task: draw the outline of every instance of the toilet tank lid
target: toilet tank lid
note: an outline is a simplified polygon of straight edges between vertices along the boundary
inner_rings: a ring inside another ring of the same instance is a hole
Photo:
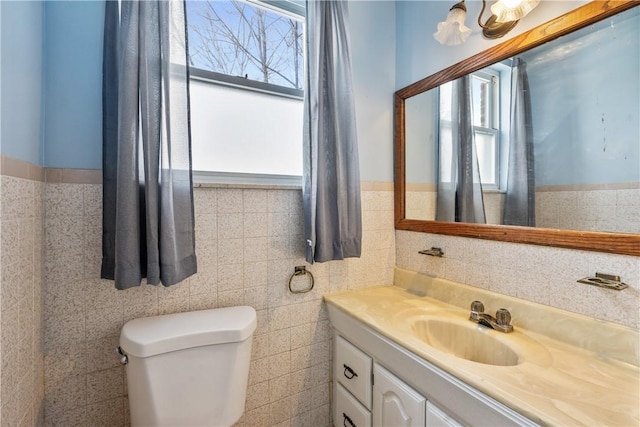
[[[208,345],[238,342],[243,341],[250,337],[256,328],[256,312],[251,306],[239,306],[180,313],[135,319],[128,322],[122,328],[120,338],[120,346],[125,353],[142,358],[184,349]]]

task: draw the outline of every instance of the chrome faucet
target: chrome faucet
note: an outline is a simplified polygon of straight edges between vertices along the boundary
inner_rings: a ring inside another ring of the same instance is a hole
[[[506,309],[502,308],[497,310],[495,318],[484,312],[484,306],[482,302],[478,301],[473,301],[471,304],[471,310],[469,320],[501,332],[508,333],[513,331],[513,327],[510,323],[511,319],[511,313]]]

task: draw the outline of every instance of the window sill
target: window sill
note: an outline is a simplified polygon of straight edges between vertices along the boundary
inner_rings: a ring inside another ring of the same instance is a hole
[[[217,172],[203,171],[193,171],[193,184],[194,188],[229,188],[252,189],[285,189],[298,190],[302,188],[302,176],[286,175],[256,174],[244,173]]]
[[[482,191],[483,193],[492,194],[506,194],[506,190],[498,189],[483,189]]]

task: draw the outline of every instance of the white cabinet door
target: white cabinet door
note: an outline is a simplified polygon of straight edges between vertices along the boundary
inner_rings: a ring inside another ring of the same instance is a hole
[[[436,406],[429,400],[426,407],[426,423],[427,427],[460,427],[461,425],[447,414],[443,412],[440,408]]]
[[[373,409],[373,426],[378,427],[411,427],[425,427],[426,399],[390,372],[378,364],[374,364]]]

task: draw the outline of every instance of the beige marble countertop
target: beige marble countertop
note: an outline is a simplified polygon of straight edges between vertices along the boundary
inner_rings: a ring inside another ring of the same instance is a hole
[[[575,426],[640,426],[640,406],[639,331],[629,328],[475,288],[398,269],[395,276],[396,286],[383,286],[325,295],[325,301],[419,356],[541,425]],[[505,343],[518,353],[519,363],[513,366],[496,366],[469,361],[431,347],[416,336],[412,326],[416,319],[438,318],[453,322],[468,322],[468,309],[462,308],[474,300],[482,300],[488,313],[495,313],[496,308],[507,307],[513,315],[514,333],[506,334],[490,330],[482,331]]]

